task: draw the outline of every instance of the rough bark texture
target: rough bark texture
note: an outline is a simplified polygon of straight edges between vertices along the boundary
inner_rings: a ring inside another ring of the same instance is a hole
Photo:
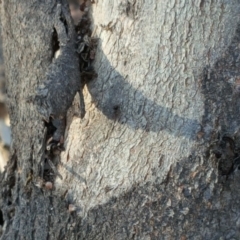
[[[55,5],[54,1],[26,1],[5,0],[2,5],[2,14],[5,58],[8,83],[9,106],[13,136],[12,156],[5,175],[3,194],[5,229],[2,239],[240,239],[240,200],[238,161],[240,145],[239,89],[240,81],[240,15],[240,1],[213,0],[207,1],[112,1],[108,0],[98,1],[92,6],[93,23],[96,28],[95,35],[100,38],[95,63],[98,79],[91,82],[84,89],[87,113],[84,119],[73,118],[70,109],[65,144],[66,151],[61,154],[61,165],[58,169],[64,179],[56,179],[54,191],[50,192],[44,189],[40,189],[33,184],[38,178],[43,151],[42,147],[44,127],[33,105],[26,103],[27,96],[33,94],[38,84],[44,80],[45,73],[51,61],[52,12]],[[77,209],[70,214],[67,208],[72,203]]]
[[[2,4],[2,16],[4,47],[4,51],[7,81],[8,108],[9,110],[12,129],[13,140],[12,145],[12,156],[3,182],[2,193],[4,204],[3,210],[5,223],[5,232],[2,239],[20,239],[24,238],[29,239],[47,239],[47,237],[54,239],[59,239],[60,232],[63,231],[60,225],[66,226],[65,221],[68,221],[68,216],[67,209],[64,201],[60,200],[61,197],[36,187],[39,180],[44,150],[44,125],[37,111],[35,106],[27,101],[29,97],[35,94],[37,86],[45,80],[45,74],[52,60],[52,39],[54,20],[54,11],[56,7],[55,1],[4,1]],[[59,211],[63,222],[58,224],[54,216],[59,218],[58,213]],[[60,206],[61,210],[52,206],[52,205]]]

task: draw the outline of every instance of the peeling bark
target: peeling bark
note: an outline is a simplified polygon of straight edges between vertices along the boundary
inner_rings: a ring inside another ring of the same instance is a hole
[[[34,106],[25,102],[27,97],[33,94],[37,86],[44,81],[44,77],[51,60],[52,13],[56,2],[22,1],[9,0],[2,3],[2,14],[4,45],[10,115],[13,135],[12,154],[2,184],[4,231],[2,239],[186,239],[238,239],[240,235],[239,182],[239,156],[240,142],[239,127],[240,123],[239,112],[240,38],[239,17],[240,5],[239,1],[198,1],[190,3],[186,1],[96,1],[91,10],[95,37],[100,38],[95,61],[95,68],[99,78],[88,83],[83,90],[87,111],[83,120],[73,116],[74,106],[68,111],[67,128],[65,135],[65,150],[61,155],[61,164],[58,170],[64,179],[56,178],[53,191],[39,188],[35,185],[39,178],[39,169],[42,162],[44,126]]]

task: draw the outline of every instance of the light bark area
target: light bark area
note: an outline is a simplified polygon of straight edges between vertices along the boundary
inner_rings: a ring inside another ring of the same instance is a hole
[[[52,9],[55,1],[25,1],[5,0],[2,5],[2,13],[5,61],[8,84],[9,107],[13,136],[12,157],[8,167],[8,175],[13,174],[16,181],[12,183],[5,174],[5,193],[9,186],[13,187],[12,194],[4,195],[5,231],[2,239],[184,239],[238,239],[240,235],[240,193],[239,186],[240,174],[234,160],[238,157],[240,145],[239,89],[240,79],[240,27],[240,1],[213,0],[207,1],[112,1],[108,0],[98,1],[92,5],[93,28],[99,41],[95,62],[95,69],[99,77],[86,85],[84,92],[86,107],[86,114],[83,120],[72,116],[73,108],[69,110],[68,123],[65,139],[65,150],[62,154],[59,170],[64,179],[56,179],[55,190],[51,192],[36,187],[32,182],[37,181],[43,152],[42,146],[44,126],[33,104],[25,102],[29,95],[34,94],[36,87],[42,82],[51,60]],[[67,209],[70,202],[78,209],[71,215]],[[233,164],[237,168],[230,174]],[[7,207],[8,200],[12,203]]]

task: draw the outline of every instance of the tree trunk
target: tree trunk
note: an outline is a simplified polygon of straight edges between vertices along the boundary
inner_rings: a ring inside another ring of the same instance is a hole
[[[69,109],[64,144],[65,150],[61,155],[61,163],[57,168],[63,179],[56,177],[53,190],[39,186],[41,167],[45,150],[44,124],[34,105],[27,100],[35,91],[38,85],[43,82],[51,60],[53,51],[52,47],[53,13],[56,6],[55,1],[3,0],[1,13],[3,28],[4,52],[7,80],[7,91],[13,141],[11,149],[12,155],[7,167],[2,184],[2,208],[4,223],[2,239],[223,239],[240,239],[240,198],[239,179],[240,119],[239,115],[240,103],[240,26],[240,1],[211,0],[207,1],[133,1],[96,1],[91,7],[92,18],[95,37],[99,38],[94,67],[99,77],[89,83],[83,89],[87,115],[82,119],[73,116],[74,107]]]

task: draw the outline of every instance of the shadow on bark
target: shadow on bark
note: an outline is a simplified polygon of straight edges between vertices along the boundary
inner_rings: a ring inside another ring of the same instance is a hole
[[[16,202],[22,207],[15,210],[15,217],[8,219],[9,224],[2,239],[56,239],[161,239],[168,237],[172,239],[218,239],[222,237],[229,239],[240,236],[239,228],[240,224],[240,207],[239,203],[240,193],[239,185],[240,173],[236,170],[224,184],[218,182],[218,169],[212,167],[212,163],[207,156],[199,155],[194,151],[191,156],[178,162],[172,169],[170,176],[163,182],[159,179],[152,183],[138,184],[118,197],[113,197],[105,204],[97,206],[89,211],[84,219],[79,218],[76,213],[69,213],[67,209],[69,203],[62,196],[58,196],[55,192],[44,191],[33,186],[26,187],[21,198],[16,197]],[[211,68],[207,66],[202,75],[202,92],[205,98],[205,112],[201,122],[181,117],[173,114],[170,109],[160,106],[151,100],[147,99],[142,92],[135,89],[118,73],[113,70],[110,74],[115,76],[114,80],[102,79],[89,83],[88,88],[97,106],[109,119],[116,120],[121,124],[125,124],[134,129],[157,132],[165,129],[176,136],[184,136],[193,140],[201,127],[207,140],[212,141],[217,140],[219,135],[228,133],[235,143],[235,154],[239,145],[238,131],[240,122],[239,113],[240,108],[238,82],[240,78],[240,65],[239,61],[240,51],[238,46],[240,38],[240,29],[238,29],[232,43],[224,53],[222,58]],[[101,103],[102,95],[106,96],[105,101]],[[145,122],[138,121],[143,115]]]
[[[198,237],[206,239],[212,239],[240,237],[240,230],[239,201],[240,193],[238,183],[240,179],[239,168],[233,169],[234,160],[239,154],[240,98],[240,26],[231,44],[223,53],[221,58],[211,67],[206,65],[201,78],[202,93],[205,99],[205,111],[201,122],[181,117],[173,114],[170,109],[165,108],[144,97],[142,92],[134,88],[116,71],[112,70],[111,76],[115,76],[112,81],[98,79],[101,83],[93,82],[88,84],[88,88],[97,106],[105,116],[122,124],[126,124],[131,128],[157,132],[165,129],[176,136],[181,135],[191,139],[195,138],[197,131],[201,130],[209,148],[206,156],[198,156],[195,151],[190,156],[174,166],[170,179],[166,179],[162,184],[160,180],[153,184],[149,183],[134,186],[128,191],[117,197],[113,197],[106,204],[96,207],[88,212],[88,216],[76,224],[76,229],[79,229],[77,239],[142,239],[143,237],[151,239],[161,239],[165,237],[180,239],[194,239]],[[219,167],[221,160],[231,162],[228,167],[234,170],[224,182],[219,182],[219,173],[221,174]],[[209,158],[213,148],[212,142],[217,142],[216,146],[220,148],[220,156],[216,157],[216,167]],[[147,119],[143,124],[137,120],[143,116]],[[199,162],[197,170],[193,171],[195,162]],[[106,98],[105,102],[101,102],[103,94]],[[223,147],[224,136],[226,143]],[[229,140],[229,149],[226,135]],[[103,58],[103,62],[108,61]],[[201,162],[200,158],[205,159]]]
[[[216,129],[219,131],[232,135],[239,131],[240,121],[240,79],[240,45],[239,47],[240,39],[240,26],[237,27],[236,33],[230,45],[223,53],[221,59],[218,60],[213,67],[206,66],[203,73],[202,82],[202,92],[205,97],[205,111],[201,125],[202,124],[206,129],[208,125],[212,130]],[[210,136],[210,131],[207,136]]]
[[[109,76],[106,80],[100,76],[97,80],[93,81],[88,84],[88,89],[98,109],[109,119],[117,121],[121,124],[125,124],[134,129],[142,129],[146,131],[156,132],[165,131],[177,137],[180,136],[193,140],[199,140],[198,133],[202,134],[201,138],[212,145],[207,151],[215,151],[220,163],[220,169],[225,176],[233,170],[234,161],[239,157],[240,147],[240,46],[240,27],[239,25],[231,43],[222,54],[221,58],[212,66],[206,66],[200,76],[195,76],[196,82],[200,78],[201,93],[204,99],[204,113],[200,122],[196,120],[182,117],[174,114],[171,109],[159,105],[153,101],[145,97],[143,93],[137,89],[133,88],[120,73],[113,69],[103,52],[100,55],[102,56],[101,63],[100,71],[104,70],[109,71]]]
[[[205,68],[202,75],[202,91],[205,100],[204,105],[204,116],[203,114],[201,125],[206,139],[210,141],[211,145],[208,151],[208,155],[210,155],[211,151],[215,154],[220,176],[221,175],[228,175],[237,169],[239,165],[240,143],[240,44],[240,25],[239,25],[231,43],[222,54],[222,57],[215,63],[213,67],[207,66]]]
[[[197,169],[194,178],[192,170],[195,161],[199,160],[200,156],[192,155],[178,163],[174,167],[170,177],[165,183],[145,183],[141,185],[135,185],[129,190],[117,197],[113,197],[105,204],[97,206],[89,211],[86,218],[82,219],[74,219],[75,224],[75,234],[77,233],[77,239],[162,239],[166,238],[173,239],[218,239],[221,237],[240,237],[240,232],[236,220],[237,216],[236,213],[240,211],[240,206],[236,203],[240,197],[240,193],[239,189],[235,189],[237,183],[240,179],[240,171],[236,172],[228,182],[227,186],[223,187],[220,183],[212,185],[216,180],[217,175],[213,172],[209,180],[207,176],[208,169],[207,160],[202,167]],[[73,233],[69,233],[68,238],[73,237]]]
[[[183,136],[192,140],[196,139],[196,135],[199,131],[203,131],[205,138],[210,139],[215,129],[223,134],[228,132],[231,136],[239,130],[240,120],[239,114],[240,110],[240,59],[239,55],[240,51],[239,43],[240,37],[240,28],[239,26],[231,44],[222,55],[222,58],[217,61],[213,67],[206,66],[201,77],[201,89],[205,100],[204,104],[205,110],[201,123],[196,120],[182,117],[174,114],[171,109],[164,107],[145,97],[142,92],[132,87],[121,74],[114,70],[102,51],[100,54],[102,57],[101,61],[105,65],[100,67],[100,71],[104,70],[109,71],[109,75],[108,79],[99,78],[93,81],[88,84],[88,89],[98,109],[100,109],[105,116],[110,119],[115,120],[122,124],[126,124],[133,129],[142,129],[146,131],[158,132],[164,130],[175,136]],[[195,76],[195,80],[199,79],[199,76]]]
[[[97,108],[109,119],[117,121],[121,124],[125,124],[134,129],[142,129],[148,132],[159,132],[163,130],[166,131],[175,136],[183,136],[190,139],[196,139],[196,134],[200,129],[200,123],[193,119],[185,118],[174,114],[171,109],[164,107],[145,97],[143,93],[130,85],[122,75],[111,67],[111,65],[103,52],[100,52],[101,61],[104,65],[97,71],[109,71],[109,77],[104,79],[99,77],[88,84],[88,89]],[[101,44],[99,42],[99,48],[101,48]]]
[[[208,172],[209,168],[207,160],[193,172],[192,170],[196,162],[201,161],[201,156],[193,154],[192,155],[178,163],[174,167],[168,179],[161,183],[157,179],[155,183],[136,184],[129,190],[124,192],[119,196],[111,198],[107,203],[97,206],[89,211],[84,219],[80,218],[76,212],[68,213],[69,202],[65,200],[72,198],[57,195],[53,192],[46,191],[33,187],[30,194],[34,201],[27,201],[23,204],[21,209],[16,209],[16,213],[21,220],[21,222],[10,220],[13,226],[7,229],[2,239],[21,239],[21,237],[27,239],[144,239],[162,239],[166,237],[173,239],[196,239],[200,237],[204,239],[218,239],[221,237],[235,237],[240,236],[239,228],[236,222],[240,220],[238,213],[240,212],[240,206],[237,202],[240,196],[240,189],[236,187],[240,179],[240,171],[236,172],[228,181],[226,186],[216,182],[217,176],[214,171],[209,178]],[[23,199],[28,199],[26,190],[26,195],[20,197]],[[19,224],[25,227],[19,228]]]

